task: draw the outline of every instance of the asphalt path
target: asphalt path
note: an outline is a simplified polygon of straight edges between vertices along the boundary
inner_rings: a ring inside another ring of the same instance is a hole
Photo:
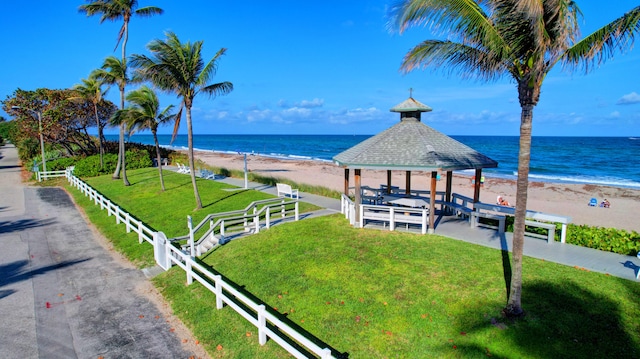
[[[25,186],[21,181],[16,148],[11,145],[0,147],[0,264],[0,358],[187,358],[200,356],[189,351],[175,330],[173,324],[148,294],[150,284],[141,271],[122,261],[101,244],[96,236],[64,190],[59,188]]]

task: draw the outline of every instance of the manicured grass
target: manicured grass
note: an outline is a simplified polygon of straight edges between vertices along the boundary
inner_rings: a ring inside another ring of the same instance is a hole
[[[504,252],[434,235],[423,235],[351,228],[341,216],[335,215],[276,226],[259,234],[235,240],[206,255],[202,261],[290,321],[335,350],[334,354],[348,352],[350,358],[398,358],[471,357],[526,358],[640,357],[640,286],[635,282],[525,257],[524,266],[523,306],[528,315],[517,323],[506,320],[500,314],[506,300],[505,270]],[[213,357],[236,358],[276,358],[289,356],[271,340],[263,347],[259,345],[255,328],[228,307],[216,311],[214,295],[197,283],[187,287],[184,271],[176,267],[153,279],[175,311],[187,324]],[[90,184],[156,229],[167,231],[172,225],[176,234],[184,234],[184,217],[195,207],[188,176],[175,174],[177,180],[168,191],[183,194],[167,194],[163,201],[148,198],[166,195],[157,191],[157,179],[141,171],[139,180],[135,171],[128,172],[134,185],[125,189],[120,182],[105,178],[90,180]],[[214,199],[216,189],[206,190],[204,184],[200,187],[204,206],[222,206],[222,200]],[[113,234],[121,242],[134,242],[128,249],[151,246],[137,244],[137,238]],[[230,203],[223,210],[245,207],[239,194],[223,201],[237,202],[236,208]],[[166,212],[165,208],[173,208],[173,216],[163,217],[154,212]],[[139,195],[137,191],[156,191],[154,195]],[[109,218],[110,227],[125,229]],[[153,257],[151,251],[141,256]]]
[[[208,214],[242,209],[254,201],[267,199],[273,196],[254,190],[224,190],[234,188],[224,183],[208,180],[198,179],[198,186],[203,206],[202,210],[194,211],[196,205],[190,176],[170,171],[164,171],[165,191],[161,191],[157,169],[153,168],[135,170],[128,170],[127,174],[130,186],[125,187],[120,180],[113,180],[110,175],[84,179],[86,182],[123,209],[142,221],[153,230],[162,231],[170,238],[188,234],[187,216],[192,215],[194,225],[198,223]],[[127,234],[123,225],[116,226],[114,217],[108,217],[105,210],[101,210],[78,191],[67,185],[77,203],[84,207],[88,216],[103,234],[114,241],[114,246],[140,267],[154,265],[153,248],[149,245],[139,246],[137,240],[137,234],[132,232]],[[318,207],[300,202],[300,212],[318,209]]]

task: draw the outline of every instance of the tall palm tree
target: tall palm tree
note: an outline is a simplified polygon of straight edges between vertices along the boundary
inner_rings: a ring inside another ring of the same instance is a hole
[[[74,85],[73,89],[77,95],[71,97],[70,100],[82,100],[89,101],[93,104],[96,123],[98,128],[98,139],[100,163],[101,170],[104,166],[103,157],[104,153],[103,142],[103,128],[98,113],[98,105],[102,102],[104,97],[107,93],[109,88],[107,87],[104,91],[102,88],[104,84],[103,80],[98,75],[98,73],[95,69],[90,75],[88,79],[82,79],[82,84],[78,84]]]
[[[122,61],[113,56],[110,56],[105,59],[101,68],[97,71],[95,76],[101,79],[104,83],[112,85],[117,85],[120,91],[120,109],[124,109],[125,105],[125,87],[128,80],[126,67]],[[124,124],[119,124],[119,141],[118,162],[112,178],[117,180],[120,176],[120,171],[122,174],[123,182],[125,186],[129,186],[130,184],[126,175],[126,152],[124,140]]]
[[[162,110],[160,108],[160,103],[156,94],[153,90],[146,86],[143,86],[138,89],[128,93],[126,99],[130,103],[130,107],[116,112],[113,117],[113,122],[120,124],[121,123],[125,124],[129,133],[132,133],[143,130],[150,130],[153,136],[155,145],[160,182],[162,191],[165,191],[162,169],[162,163],[159,142],[157,136],[158,126],[166,124],[177,120],[177,114],[172,113],[173,105],[168,106]]]
[[[132,16],[148,17],[162,14],[163,10],[158,7],[150,6],[142,8],[138,8],[138,0],[96,0],[80,6],[78,10],[88,16],[101,15],[100,24],[106,20],[113,21],[123,20],[123,24],[119,32],[115,48],[115,51],[122,40],[122,53],[121,66],[125,75],[127,70],[126,57],[126,47],[128,40],[128,36],[129,22]],[[119,139],[119,144],[118,163],[112,178],[119,179],[121,167],[124,173],[123,177],[123,181],[125,185],[129,185],[126,175],[125,160],[124,129],[121,125]],[[126,82],[126,76],[122,76],[123,81],[122,86],[119,85],[121,96],[121,109],[124,109],[124,102]]]
[[[188,137],[188,152],[192,183],[198,210],[203,207],[198,191],[194,169],[195,165],[193,150],[193,139],[191,110],[196,94],[203,93],[212,96],[227,94],[233,90],[233,85],[229,82],[224,82],[212,84],[208,84],[210,79],[216,74],[218,59],[226,52],[225,48],[220,49],[212,59],[205,64],[202,58],[203,41],[181,43],[176,34],[172,32],[166,32],[167,40],[156,39],[146,46],[152,54],[151,58],[145,55],[132,55],[131,62],[136,71],[133,77],[138,80],[148,80],[158,88],[164,91],[177,94],[181,101],[174,128],[174,138],[177,133],[183,108],[186,109],[186,113]]]
[[[446,67],[452,72],[458,72],[464,77],[473,77],[485,80],[494,80],[509,76],[516,82],[521,110],[521,115],[515,219],[513,239],[513,268],[505,314],[512,316],[520,316],[524,314],[521,304],[522,278],[522,262],[531,142],[533,111],[539,100],[541,88],[544,78],[557,63],[562,63],[572,69],[581,68],[586,72],[595,64],[599,64],[610,58],[618,51],[623,51],[629,48],[640,29],[640,7],[635,8],[586,37],[580,39],[578,22],[581,12],[573,0],[403,0],[392,9],[391,27],[402,32],[411,27],[422,25],[431,26],[443,31],[450,37],[446,40],[426,40],[409,51],[403,59],[401,70],[408,72],[421,67]]]

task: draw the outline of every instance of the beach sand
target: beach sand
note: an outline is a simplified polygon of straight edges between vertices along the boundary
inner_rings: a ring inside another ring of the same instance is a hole
[[[528,209],[531,210],[572,217],[571,223],[602,227],[615,228],[640,232],[640,222],[637,218],[640,201],[640,190],[586,184],[574,184],[539,182],[530,182],[528,196]],[[344,169],[331,163],[305,160],[283,160],[251,155],[247,157],[248,170],[266,176],[288,179],[295,182],[325,187],[339,191],[343,191],[344,181]],[[516,187],[514,180],[485,177],[485,182],[480,194],[480,201],[494,204],[498,195],[502,196],[513,205],[515,201]],[[211,166],[243,171],[244,165],[243,156],[202,151],[196,151],[196,157]],[[454,173],[452,191],[473,198],[473,188],[471,184],[471,177]],[[380,184],[386,184],[386,171],[378,171],[362,170],[362,185],[378,188]],[[411,189],[429,190],[430,186],[430,172],[412,172]],[[392,171],[392,184],[405,188],[405,171]],[[600,202],[606,198],[611,204],[611,208],[591,207],[587,205],[593,196]],[[442,174],[442,178],[438,183],[437,191],[445,191],[446,176]],[[350,173],[350,187],[355,185],[353,169]]]

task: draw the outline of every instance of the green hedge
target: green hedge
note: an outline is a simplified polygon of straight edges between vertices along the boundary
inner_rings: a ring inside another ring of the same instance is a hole
[[[640,250],[640,233],[633,231],[629,232],[625,230],[621,230],[613,228],[593,227],[595,226],[569,224],[567,232],[566,242],[577,245],[626,255],[636,255]]]
[[[104,167],[100,169],[100,160],[99,155],[94,155],[78,160],[75,165],[74,174],[79,177],[93,177],[105,174],[114,173],[117,165],[117,154],[108,153],[103,156]],[[126,151],[126,169],[134,169],[152,167],[152,162],[147,151],[145,150],[132,149]]]

